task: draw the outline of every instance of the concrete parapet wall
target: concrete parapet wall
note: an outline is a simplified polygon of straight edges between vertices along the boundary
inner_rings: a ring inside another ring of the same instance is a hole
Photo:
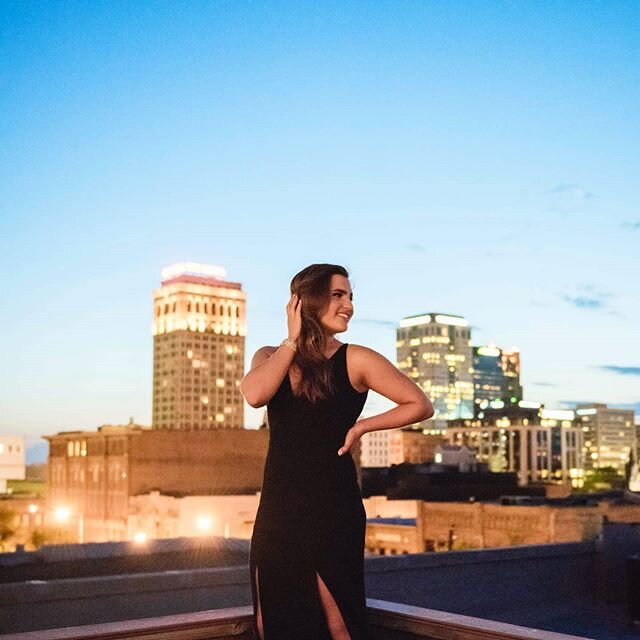
[[[38,630],[137,619],[251,604],[251,596],[248,567],[240,566],[155,573],[32,582],[0,585],[0,633]]]
[[[368,597],[513,623],[535,626],[536,620],[524,620],[566,607],[575,607],[577,601],[592,597],[596,551],[594,543],[564,544],[453,552],[444,554],[421,554],[390,557],[374,557],[365,559],[365,577]],[[158,573],[30,582],[0,585],[0,633],[5,633],[135,619],[252,604],[248,566],[231,567],[167,571]]]
[[[567,616],[596,598],[597,543],[591,542],[548,545],[524,546],[390,557],[375,557],[368,559],[366,576],[367,596],[374,598],[471,616],[547,629],[549,618]]]

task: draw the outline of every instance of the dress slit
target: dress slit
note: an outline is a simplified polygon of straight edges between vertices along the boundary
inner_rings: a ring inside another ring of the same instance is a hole
[[[320,604],[325,615],[327,626],[332,637],[331,630],[329,619],[332,613],[336,613],[339,618],[339,625],[341,628],[337,630],[344,638],[344,632],[347,632],[346,640],[351,640],[351,632],[348,628],[345,619],[345,617],[337,601],[328,585],[326,580],[325,580],[316,569],[316,582],[319,580],[322,584],[329,600],[328,606],[329,610],[328,610],[318,589],[318,596],[320,600]]]

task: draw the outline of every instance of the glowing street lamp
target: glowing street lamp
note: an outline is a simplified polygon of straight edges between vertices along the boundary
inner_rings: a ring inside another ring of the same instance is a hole
[[[66,506],[57,506],[53,511],[55,520],[62,525],[65,525],[70,519],[72,512],[70,508]],[[84,542],[84,513],[77,513],[78,525],[78,537],[77,539],[80,544]],[[32,513],[34,513],[38,510],[36,505],[30,505],[28,510]],[[31,511],[31,507],[35,507],[35,510]]]
[[[146,533],[142,532],[137,532],[134,536],[134,542],[138,544],[143,544],[147,541],[147,537]]]
[[[70,514],[70,510],[68,507],[60,506],[55,509],[54,514],[57,521],[62,523],[68,521]]]
[[[207,515],[199,515],[196,520],[196,526],[197,530],[205,534],[211,531],[213,527],[213,522],[211,517]]]

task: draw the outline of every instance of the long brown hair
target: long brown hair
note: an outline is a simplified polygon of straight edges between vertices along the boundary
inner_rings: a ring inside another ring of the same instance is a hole
[[[301,331],[297,343],[298,347],[293,361],[301,371],[301,380],[298,393],[313,402],[326,398],[333,391],[332,370],[331,362],[324,356],[325,333],[319,320],[330,300],[330,290],[331,278],[334,274],[349,277],[347,270],[342,266],[330,264],[312,264],[295,275],[290,283],[291,293],[298,295],[302,302],[301,321]]]

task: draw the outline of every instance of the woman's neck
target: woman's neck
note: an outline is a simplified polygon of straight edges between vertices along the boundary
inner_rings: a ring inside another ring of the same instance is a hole
[[[325,353],[334,351],[340,344],[335,335],[329,335],[325,340],[325,342],[323,350]]]

